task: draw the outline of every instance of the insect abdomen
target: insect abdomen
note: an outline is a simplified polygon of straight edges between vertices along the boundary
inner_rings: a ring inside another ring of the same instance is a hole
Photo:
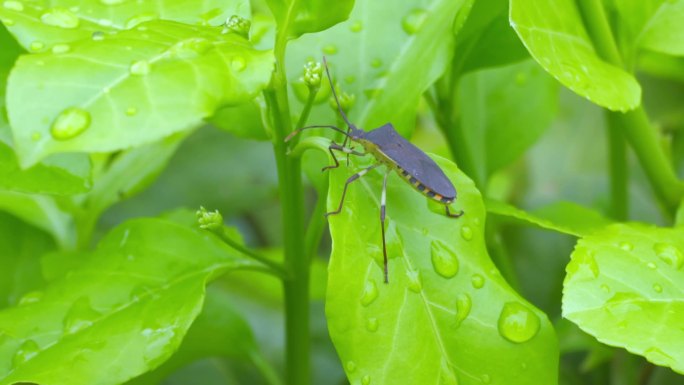
[[[453,197],[446,197],[439,194],[435,192],[423,184],[419,181],[407,171],[397,166],[396,169],[397,173],[422,194],[432,199],[445,204],[449,204],[453,202],[455,198]]]

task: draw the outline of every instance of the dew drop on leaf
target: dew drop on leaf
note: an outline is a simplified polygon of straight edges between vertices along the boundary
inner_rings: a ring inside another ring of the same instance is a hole
[[[422,281],[420,276],[420,272],[415,270],[407,270],[406,274],[408,279],[408,287],[411,291],[416,293],[420,293],[422,289]]]
[[[658,293],[662,293],[663,289],[661,285],[657,284],[653,284],[653,290]]]
[[[67,9],[58,7],[50,9],[41,16],[41,20],[44,24],[63,28],[68,29],[73,29],[78,27],[80,23],[79,17]]]
[[[22,296],[18,302],[18,305],[21,306],[27,305],[39,302],[42,298],[44,294],[43,291],[41,291],[35,290],[37,291],[32,291],[28,292]]]
[[[127,116],[132,116],[136,115],[138,111],[137,108],[133,107],[128,107],[125,112]]]
[[[330,44],[325,46],[322,49],[325,54],[329,55],[333,55],[337,53],[338,51],[338,47],[332,44]]]
[[[100,41],[104,40],[105,36],[104,32],[100,31],[94,31],[91,36],[92,40],[96,41]]]
[[[634,247],[631,243],[627,242],[621,242],[619,245],[619,247],[623,250],[628,251],[632,251]]]
[[[92,324],[102,315],[91,307],[88,297],[84,296],[75,301],[68,311],[64,319],[63,324],[64,332],[67,334],[75,333],[92,325]]]
[[[470,226],[464,225],[466,226],[462,226],[460,231],[461,235],[461,236],[464,240],[468,241],[472,240],[473,234],[472,228]]]
[[[147,75],[150,71],[150,65],[148,61],[144,60],[139,60],[141,61],[136,61],[131,64],[130,69],[130,73],[134,75],[142,76]]]
[[[126,23],[126,29],[131,29],[144,22],[158,19],[158,15],[157,15],[153,13],[144,13],[142,14],[136,15],[130,18]]]
[[[76,137],[88,128],[91,122],[91,116],[88,112],[78,107],[70,107],[61,112],[54,121],[51,127],[51,134],[55,140],[67,140]]]
[[[676,269],[681,269],[684,264],[684,256],[680,250],[675,246],[663,243],[656,243],[653,248],[654,252],[655,252],[659,259]]]
[[[345,366],[346,370],[348,373],[352,373],[356,370],[356,366],[355,362],[351,361],[348,361]]]
[[[652,262],[648,262],[647,265],[647,266],[649,269],[653,269],[653,270],[657,268],[656,264]]]
[[[8,0],[3,2],[3,7],[7,9],[19,12],[21,12],[24,10],[24,6],[21,2],[13,0]]]
[[[476,289],[479,289],[483,287],[485,282],[485,278],[478,274],[474,274],[471,278],[471,282],[472,286]]]
[[[435,271],[444,278],[452,278],[458,273],[459,267],[459,263],[455,252],[446,244],[438,240],[434,240],[431,244],[431,260]]]
[[[20,347],[14,355],[12,360],[12,364],[15,368],[20,365],[34,357],[40,350],[40,348],[34,340],[29,339],[24,341]]]
[[[52,53],[56,54],[60,54],[65,53],[70,51],[71,47],[67,44],[58,44],[54,46],[53,46],[51,50],[52,50]]]
[[[376,284],[374,280],[367,280],[364,286],[363,291],[361,295],[361,304],[364,306],[369,306],[378,296],[378,289]]]
[[[143,357],[149,366],[155,366],[159,361],[165,359],[164,355],[165,351],[169,346],[176,334],[174,326],[165,326],[167,327],[153,328],[146,328],[141,331],[141,335],[145,340],[145,349],[143,353]]]
[[[506,339],[512,342],[519,343],[525,342],[531,339],[538,333],[540,326],[540,321],[537,315],[526,307],[518,302],[509,302],[504,305],[498,320],[498,329],[500,334]]]
[[[30,49],[33,51],[38,51],[42,50],[45,46],[45,45],[43,42],[39,41],[34,41],[30,43]]]
[[[422,26],[427,16],[427,12],[423,9],[412,9],[407,15],[403,17],[401,22],[402,28],[406,33],[410,35],[414,34],[418,32]]]
[[[356,21],[350,25],[350,31],[353,32],[359,32],[363,29],[363,25],[361,21]]]
[[[245,69],[246,67],[246,63],[245,59],[241,56],[234,56],[231,62],[231,68],[236,71],[241,71]]]
[[[609,286],[605,284],[601,284],[600,288],[605,292],[608,293],[610,293],[610,288]]]
[[[363,376],[361,381],[362,385],[370,385],[371,383],[371,379],[369,375],[364,375],[366,376]]]
[[[379,326],[379,322],[377,318],[371,317],[373,318],[368,318],[366,321],[366,329],[371,332],[373,332],[377,331]]]
[[[455,327],[459,327],[463,320],[465,320],[470,313],[472,306],[472,301],[469,295],[465,293],[462,293],[457,296],[456,303],[456,311],[455,322],[456,320]]]
[[[572,262],[568,266],[567,270],[569,274],[573,275],[577,278],[583,279],[584,278],[594,279],[598,277],[600,272],[599,267],[594,257],[593,252],[583,249],[576,249],[572,256]]]

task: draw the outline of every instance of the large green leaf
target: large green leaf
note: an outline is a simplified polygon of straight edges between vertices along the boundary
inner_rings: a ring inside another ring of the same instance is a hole
[[[474,157],[473,161],[481,175],[481,180],[485,180],[495,172],[516,160],[546,131],[555,116],[558,91],[555,83],[533,60],[498,68],[481,70],[465,75],[459,84],[459,107],[466,143]]]
[[[340,0],[336,1],[316,0],[266,0],[280,28],[287,28],[286,33],[288,37],[294,38],[306,33],[322,31],[346,20],[354,5],[354,0]]]
[[[247,18],[251,12],[248,0],[207,0],[200,2],[192,0],[169,0],[147,1],[115,0],[10,0],[4,2],[0,10],[0,18],[26,49],[35,52],[42,52],[58,44],[57,51],[65,48],[62,44],[89,38],[94,34],[111,33],[132,28],[143,22],[158,19],[175,21],[193,25],[220,25],[228,16],[236,14]]]
[[[221,273],[234,268],[256,266],[253,262],[241,258],[238,253],[208,233],[190,229],[164,221],[147,219],[129,222],[117,228],[103,240],[90,260],[81,267],[50,284],[42,294],[23,304],[0,313],[0,384],[13,384],[17,382],[30,382],[45,385],[70,384],[117,384],[157,367],[177,349],[190,325],[201,310],[207,281]]]
[[[389,284],[383,283],[382,252],[378,205],[383,171],[370,173],[350,185],[342,213],[329,217],[333,248],[329,269],[326,311],[330,333],[351,383],[356,384],[555,384],[557,380],[558,351],[554,332],[546,316],[514,292],[503,279],[487,255],[484,239],[485,211],[481,197],[474,184],[449,161],[435,157],[460,194],[453,211],[463,209],[465,214],[459,219],[445,217],[442,205],[437,212],[431,211],[424,197],[395,175],[389,176],[387,198],[387,236],[389,264]],[[328,210],[337,208],[344,183],[350,172],[344,167],[331,172]]]
[[[20,57],[10,77],[8,92],[8,109],[17,151],[25,167],[52,153],[76,151],[99,152],[112,151],[151,142],[198,125],[203,117],[210,116],[219,106],[239,103],[250,99],[268,83],[273,66],[272,55],[267,51],[257,51],[245,40],[235,34],[221,34],[220,30],[207,27],[194,27],[169,21],[153,21],[103,39],[84,40],[74,43],[69,52],[36,54]]]
[[[532,56],[548,72],[564,85],[580,95],[603,107],[613,110],[628,111],[640,105],[641,89],[635,78],[623,70],[603,60],[597,53],[586,31],[574,0],[561,0],[550,2],[540,2],[532,0],[511,0],[510,19],[512,25]]]
[[[612,225],[579,240],[572,255],[564,284],[563,315],[600,341],[609,345],[623,347],[633,353],[645,356],[647,360],[658,365],[667,366],[680,373],[684,373],[684,351],[680,348],[684,342],[684,330],[681,326],[681,321],[684,317],[684,231],[680,228],[670,229],[634,223]]]
[[[9,191],[0,191],[0,210],[8,212],[40,229],[41,229],[52,235],[56,242],[61,248],[70,249],[74,247],[76,243],[76,236],[74,220],[73,216],[62,207],[59,204],[55,198],[47,195],[31,194]]]
[[[342,91],[355,95],[355,105],[350,112],[350,119],[360,127],[369,130],[391,121],[399,131],[406,134],[413,130],[418,102],[423,92],[443,73],[453,54],[454,40],[454,30],[460,27],[472,4],[472,0],[423,0],[412,2],[358,0],[348,20],[322,33],[303,36],[288,46],[288,61],[291,79],[297,79],[301,74],[301,67],[307,58],[319,59],[325,53],[336,82]],[[319,119],[332,119],[333,111],[326,105],[321,105],[319,114],[314,113],[310,121],[323,124]]]
[[[667,1],[663,0],[623,0],[607,3],[615,8],[616,13],[620,16],[617,20],[619,33],[620,45],[625,57],[632,58],[637,52],[638,48],[645,48],[664,53],[675,55],[684,55],[684,25],[680,22],[684,16],[684,1],[678,0]]]

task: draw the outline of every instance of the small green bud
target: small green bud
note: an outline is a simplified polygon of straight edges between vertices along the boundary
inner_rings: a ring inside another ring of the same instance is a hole
[[[251,26],[251,21],[247,19],[241,17],[237,15],[231,15],[226,21],[222,32],[223,34],[230,33],[234,33],[239,35],[247,39],[249,38],[249,33]]]
[[[320,87],[322,76],[323,69],[321,63],[310,61],[305,64],[304,69],[304,76],[303,78],[306,85],[311,89],[316,89]]]
[[[349,94],[343,91],[339,91],[338,95],[340,106],[345,113],[349,113],[349,112],[354,105],[356,98],[354,94]],[[330,105],[333,109],[333,110],[337,111],[337,105],[335,101],[334,97],[329,98]]]
[[[196,214],[198,220],[199,228],[209,230],[214,230],[222,228],[223,224],[223,219],[221,214],[216,210],[212,212],[207,211],[204,207],[200,207]]]

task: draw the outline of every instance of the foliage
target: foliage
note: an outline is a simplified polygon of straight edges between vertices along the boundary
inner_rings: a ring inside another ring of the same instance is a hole
[[[340,0],[135,1],[131,0],[4,0],[0,8],[0,385],[232,383],[273,384],[590,384],[637,385],[684,384],[683,317],[684,119],[683,1],[515,0]],[[330,92],[334,89],[349,120],[367,132],[388,122],[433,158],[459,192],[450,210],[465,213],[457,219],[444,216],[444,206],[418,193],[385,164],[346,186],[351,175],[374,164],[377,154],[338,158],[340,167],[319,171],[334,161],[327,146],[345,137],[321,127],[291,135],[306,124],[346,126]],[[388,172],[385,229],[379,224],[384,175]],[[383,235],[387,243],[389,282],[383,283]],[[323,216],[337,209],[345,196],[340,214]],[[323,54],[333,79],[323,69]]]

